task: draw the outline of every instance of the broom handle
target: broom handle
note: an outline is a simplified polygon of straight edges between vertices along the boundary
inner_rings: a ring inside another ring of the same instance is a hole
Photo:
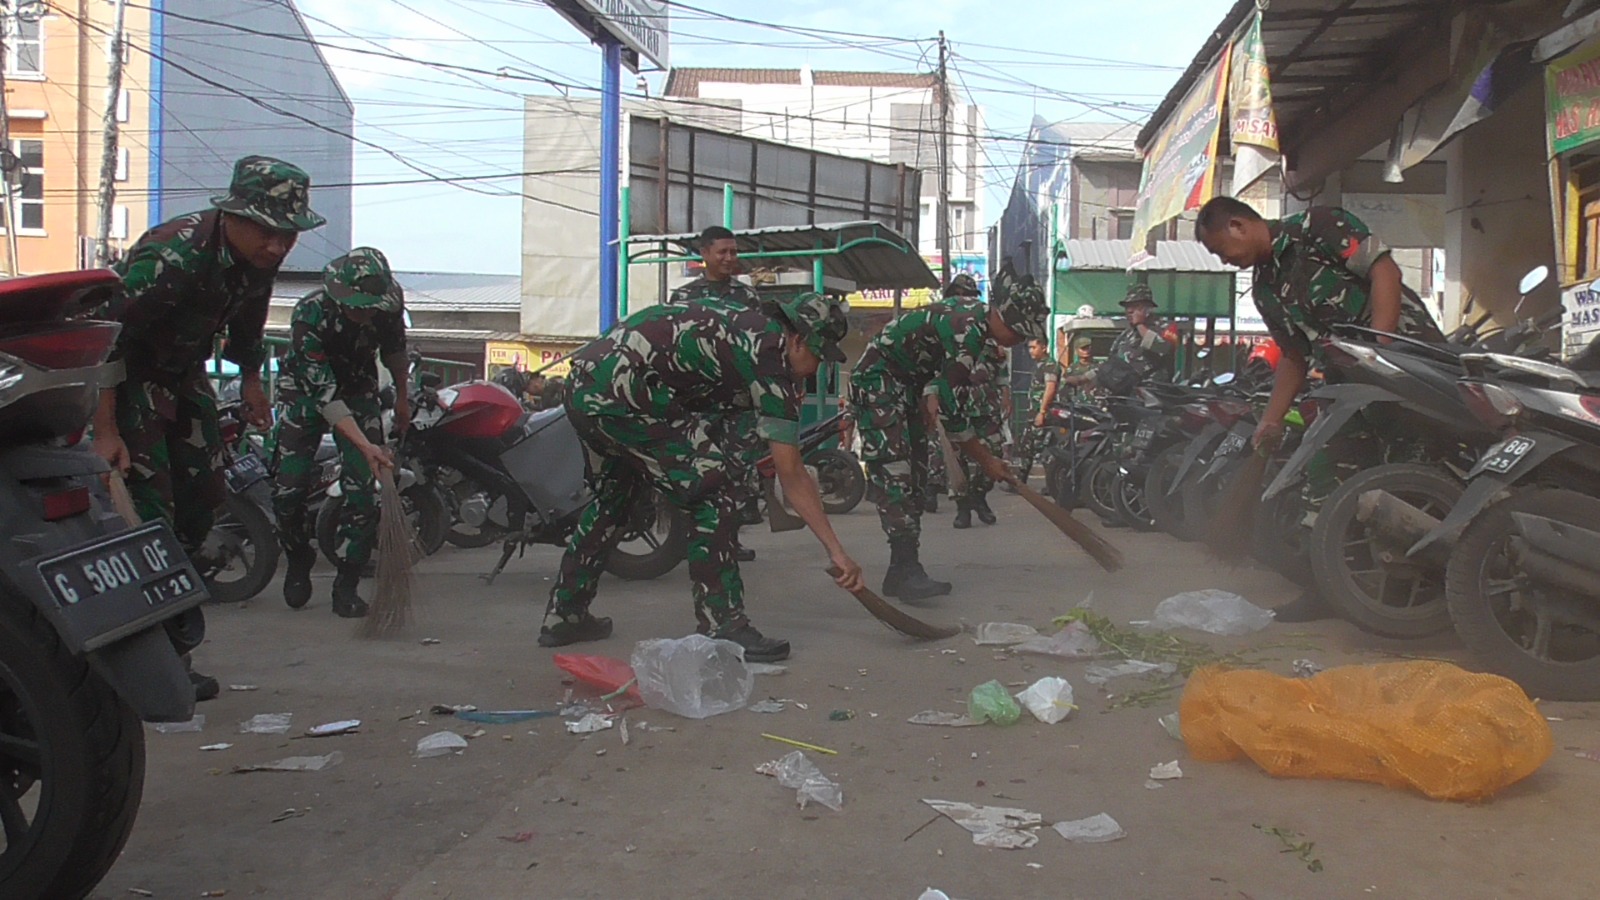
[[[113,508],[125,521],[129,528],[138,526],[142,522],[134,504],[123,473],[118,469],[113,468],[109,474],[107,485]]]

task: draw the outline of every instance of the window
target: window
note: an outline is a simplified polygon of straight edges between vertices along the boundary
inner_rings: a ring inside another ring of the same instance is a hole
[[[20,188],[13,186],[14,212],[19,231],[42,231],[44,227],[44,193],[43,142],[39,140],[24,140],[12,140],[12,148],[20,160]]]
[[[42,23],[38,21],[25,21],[9,14],[5,19],[4,36],[6,58],[5,73],[9,76],[43,76],[43,36]]]
[[[1584,279],[1592,279],[1600,275],[1600,157],[1586,154],[1569,156],[1572,181],[1576,189],[1579,232],[1578,233],[1579,253],[1577,258],[1578,276]]]
[[[1116,239],[1127,240],[1132,238],[1133,224],[1135,213],[1131,210],[1112,210],[1110,214],[1112,237]]]
[[[130,107],[131,103],[129,91],[125,88],[120,90],[117,98],[116,109],[116,118],[119,123],[128,123],[130,116]]]
[[[115,165],[114,180],[118,182],[124,182],[128,180],[128,170],[130,159],[130,152],[128,148],[124,147],[120,147],[117,152],[117,156]]]
[[[129,213],[128,207],[120,204],[114,206],[111,227],[109,237],[115,240],[128,240]]]

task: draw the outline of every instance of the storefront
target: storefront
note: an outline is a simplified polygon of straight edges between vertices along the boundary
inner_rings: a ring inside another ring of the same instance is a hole
[[[1546,103],[1546,135],[1550,158],[1551,191],[1558,260],[1557,268],[1565,314],[1562,339],[1563,357],[1577,353],[1600,333],[1600,42],[1592,42],[1549,62],[1545,71]]]

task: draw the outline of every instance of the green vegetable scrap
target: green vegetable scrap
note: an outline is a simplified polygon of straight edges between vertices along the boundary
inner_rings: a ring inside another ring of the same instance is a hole
[[[1303,840],[1303,834],[1279,827],[1265,827],[1255,823],[1254,828],[1277,838],[1283,845],[1282,853],[1293,853],[1304,863],[1309,871],[1315,873],[1323,871],[1322,860],[1313,856],[1314,842]]]

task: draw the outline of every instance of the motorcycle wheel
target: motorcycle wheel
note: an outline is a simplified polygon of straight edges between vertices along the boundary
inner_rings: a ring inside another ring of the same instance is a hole
[[[443,500],[430,485],[416,484],[401,493],[414,538],[416,556],[420,559],[435,552],[443,546],[448,530],[448,515]],[[339,561],[335,553],[338,524],[344,499],[342,495],[327,497],[318,512],[316,523],[316,536],[318,545],[327,561],[337,566]]]
[[[865,475],[859,460],[852,454],[844,450],[828,448],[815,451],[806,459],[806,463],[816,468],[818,485],[824,509],[830,515],[842,515],[851,512],[864,498],[866,487]]]
[[[1310,530],[1304,523],[1306,508],[1302,489],[1297,486],[1288,489],[1262,504],[1255,515],[1252,525],[1252,554],[1257,561],[1269,567],[1300,587],[1309,587],[1313,582],[1310,566]],[[1270,482],[1270,471],[1266,480]]]
[[[1384,490],[1418,509],[1442,519],[1464,490],[1459,481],[1432,467],[1413,463],[1398,463],[1362,470],[1341,484],[1320,508],[1311,536],[1311,563],[1316,585],[1322,597],[1348,621],[1365,631],[1385,637],[1406,639],[1430,636],[1451,629],[1450,614],[1445,601],[1444,573],[1405,557],[1406,547],[1382,540],[1355,518],[1360,497],[1371,490]]]
[[[1184,519],[1190,529],[1203,534],[1219,512],[1221,501],[1231,477],[1231,464],[1202,482],[1200,471],[1192,471],[1182,486],[1179,493]]]
[[[1531,696],[1552,700],[1592,701],[1600,698],[1600,618],[1591,612],[1597,598],[1543,588],[1523,573],[1510,549],[1516,533],[1512,512],[1533,514],[1591,529],[1600,518],[1600,500],[1566,490],[1539,489],[1520,492],[1485,509],[1467,526],[1453,548],[1446,571],[1446,592],[1449,615],[1459,636],[1480,666],[1517,682]]]
[[[1072,467],[1066,462],[1052,460],[1046,464],[1044,472],[1045,481],[1049,494],[1059,507],[1070,510],[1075,509],[1081,505],[1079,494],[1072,481]]]
[[[274,577],[281,552],[273,524],[261,507],[247,497],[230,493],[206,543],[206,554],[223,562],[220,568],[206,575],[206,584],[212,600],[219,603],[233,603],[246,601],[258,595]]]
[[[1151,514],[1143,489],[1143,480],[1136,474],[1131,473],[1124,476],[1119,470],[1113,484],[1113,489],[1118,517],[1129,527],[1142,532],[1154,530],[1156,524]]]
[[[1080,499],[1083,505],[1107,523],[1122,524],[1121,515],[1117,510],[1115,484],[1120,473],[1118,463],[1110,458],[1091,463],[1080,492]]]
[[[652,492],[640,498],[631,515],[629,527],[606,560],[606,571],[625,580],[651,580],[671,572],[686,558],[690,522],[687,515],[659,493]]]
[[[6,594],[0,597],[0,806],[4,820],[4,850],[0,854],[0,897],[78,899],[87,896],[115,861],[131,830],[141,800],[145,766],[143,732],[138,718],[84,661],[66,651],[53,628],[24,600]]]
[[[1151,517],[1157,528],[1181,540],[1190,541],[1199,539],[1186,527],[1180,495],[1168,494],[1174,478],[1181,463],[1186,447],[1180,443],[1164,451],[1153,460],[1145,479],[1143,493]]]
[[[467,525],[458,519],[459,505],[476,494],[468,484],[467,488],[446,504],[449,526],[444,535],[445,541],[455,547],[466,549],[481,548],[504,540],[506,534],[500,528],[489,523],[476,527]]]

